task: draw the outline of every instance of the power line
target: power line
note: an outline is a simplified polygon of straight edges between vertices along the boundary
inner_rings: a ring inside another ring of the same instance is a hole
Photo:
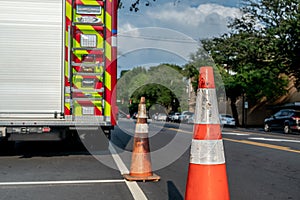
[[[130,35],[118,34],[118,36],[132,38],[141,39],[157,41],[161,41],[177,43],[183,43],[198,44],[198,42],[197,41],[193,41],[193,39],[189,39],[175,38],[158,37],[148,36],[136,36]]]

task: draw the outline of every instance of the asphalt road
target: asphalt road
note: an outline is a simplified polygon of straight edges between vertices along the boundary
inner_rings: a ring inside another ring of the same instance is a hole
[[[51,142],[23,142],[17,143],[13,146],[0,146],[0,199],[11,200],[29,199],[33,200],[64,199],[139,199],[184,199],[189,160],[189,147],[192,136],[193,126],[188,124],[182,124],[155,122],[149,123],[149,136],[152,166],[154,173],[160,176],[161,180],[157,182],[128,182],[124,180],[121,174],[129,172],[131,162],[132,138],[135,127],[134,121],[121,119],[118,126],[113,132],[111,145],[108,151],[104,146],[108,144],[94,142],[99,137],[86,138],[82,145],[73,143]],[[223,137],[230,194],[232,200],[274,200],[291,199],[296,200],[300,199],[300,135],[285,135],[278,133],[265,133],[258,130],[223,128]]]

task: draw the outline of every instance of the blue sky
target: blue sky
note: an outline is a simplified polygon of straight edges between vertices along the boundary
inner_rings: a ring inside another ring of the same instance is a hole
[[[170,63],[182,65],[188,62],[190,54],[196,51],[199,46],[199,39],[215,37],[219,36],[228,31],[227,26],[228,19],[240,16],[239,7],[241,4],[241,0],[161,0],[151,1],[151,6],[144,6],[145,0],[141,0],[140,10],[137,12],[130,12],[129,9],[131,1],[123,0],[124,8],[119,10],[118,27],[118,31],[119,35],[118,40],[119,59],[118,63],[119,71],[130,69],[136,66],[154,66],[161,63]]]

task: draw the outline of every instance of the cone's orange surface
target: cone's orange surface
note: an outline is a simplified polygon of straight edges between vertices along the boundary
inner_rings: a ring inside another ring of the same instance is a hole
[[[199,85],[197,96],[195,117],[194,132],[191,147],[191,151],[186,188],[185,199],[188,200],[230,200],[228,185],[226,170],[225,160],[221,130],[218,112],[217,98],[215,88],[214,76],[212,67],[201,67],[200,70]]]
[[[153,174],[152,169],[150,153],[149,141],[148,136],[148,132],[147,115],[146,110],[145,99],[143,96],[140,101],[140,103],[138,107],[138,115],[135,129],[134,142],[132,156],[130,171],[130,173],[124,175],[125,179],[132,181],[142,180],[144,181],[148,180],[157,181],[161,178],[158,176]]]

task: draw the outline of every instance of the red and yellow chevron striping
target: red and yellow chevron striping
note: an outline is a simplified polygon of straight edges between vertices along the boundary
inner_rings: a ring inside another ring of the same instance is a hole
[[[117,76],[117,50],[116,46],[117,24],[117,0],[111,0],[102,1],[96,0],[66,0],[65,9],[65,89],[65,115],[82,116],[86,114],[98,116],[105,116],[105,119],[110,120],[112,125],[117,124],[114,118],[116,110],[116,95],[115,91]]]

